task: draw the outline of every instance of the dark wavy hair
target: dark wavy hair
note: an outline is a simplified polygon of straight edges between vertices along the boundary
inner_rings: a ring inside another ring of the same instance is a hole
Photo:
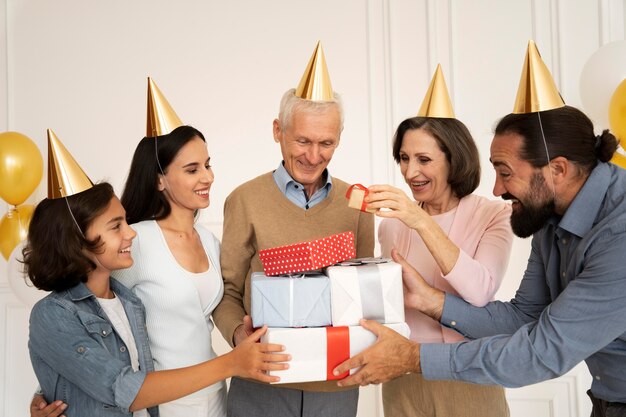
[[[159,220],[167,217],[171,211],[171,207],[164,194],[157,189],[161,168],[165,174],[169,166],[180,150],[184,146],[196,136],[206,142],[202,132],[190,126],[181,126],[173,130],[170,134],[156,137],[146,137],[141,140],[135,151],[121,200],[121,204],[125,207],[128,225],[147,220]]]
[[[460,120],[450,118],[411,117],[400,123],[394,136],[392,153],[396,163],[400,164],[400,151],[405,133],[410,130],[423,129],[434,137],[440,149],[445,155],[449,165],[448,181],[454,194],[458,198],[462,198],[472,193],[479,186],[481,171],[478,150],[469,130]]]
[[[25,270],[35,287],[47,291],[60,291],[71,288],[81,282],[86,282],[88,274],[96,268],[95,263],[85,255],[84,249],[97,254],[102,244],[100,236],[92,241],[86,239],[84,235],[93,220],[106,210],[115,194],[110,183],[103,182],[95,185],[92,188],[66,198],[50,199],[46,198],[37,205],[30,223],[27,243],[22,252]]]
[[[582,111],[570,106],[566,106],[559,108],[541,112],[539,116],[537,113],[521,114],[510,114],[501,119],[498,123],[495,130],[495,135],[503,135],[511,133],[519,135],[523,138],[523,143],[520,157],[536,168],[540,168],[548,164],[548,159],[542,136],[542,127],[547,145],[549,157],[553,158],[561,156],[578,165],[584,173],[588,174],[597,165],[598,161],[607,162],[611,159],[617,148],[619,142],[608,130],[604,130],[601,135],[596,136],[592,122]]]

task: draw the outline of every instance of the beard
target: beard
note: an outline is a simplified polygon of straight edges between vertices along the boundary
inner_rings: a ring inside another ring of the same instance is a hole
[[[535,173],[531,179],[529,190],[526,196],[518,199],[519,203],[518,209],[513,209],[510,220],[512,229],[515,235],[522,238],[528,237],[541,229],[555,212],[555,202],[554,197],[548,188],[546,187],[544,178],[539,174]],[[514,196],[508,194],[502,197],[508,199],[515,198]]]

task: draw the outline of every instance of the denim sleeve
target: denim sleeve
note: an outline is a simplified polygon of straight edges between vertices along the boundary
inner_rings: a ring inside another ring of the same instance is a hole
[[[30,315],[29,349],[49,366],[72,383],[80,388],[88,395],[105,404],[118,407],[127,412],[142,385],[147,373],[141,371],[133,371],[132,367],[115,357],[92,337],[73,311],[68,310],[59,300],[46,298],[35,305]]]
[[[532,321],[524,325],[512,334],[503,334],[445,346],[437,345],[422,345],[420,350],[422,370],[426,379],[454,379],[483,384],[497,384],[509,387],[517,387],[560,376],[626,332],[626,269],[623,265],[623,257],[626,252],[626,232],[615,236],[609,236],[599,240],[589,249],[582,269],[554,301],[544,309],[537,321]],[[513,322],[517,319],[497,314],[507,314],[511,309],[495,309],[490,305],[482,311],[464,320],[479,320]],[[451,311],[458,307],[457,302],[453,300]],[[532,287],[527,283],[528,287],[524,289],[525,295]],[[467,323],[467,328],[480,325]],[[541,294],[544,290],[539,288],[536,293]],[[519,317],[519,313],[510,313]],[[533,282],[538,287],[540,282]],[[500,303],[503,307],[508,303]]]
[[[541,313],[550,302],[550,294],[546,283],[545,270],[538,246],[538,241],[533,239],[532,248],[526,271],[514,298],[509,302],[492,301],[484,307],[474,307],[462,299],[453,295],[446,294],[445,302],[441,320],[442,324],[459,332],[470,339],[502,334],[512,334],[524,325],[537,320]]]

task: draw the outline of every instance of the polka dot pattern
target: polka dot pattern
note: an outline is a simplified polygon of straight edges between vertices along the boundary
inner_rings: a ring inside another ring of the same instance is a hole
[[[354,242],[354,234],[350,231],[330,236],[321,239],[293,244],[259,251],[259,256],[264,268],[264,271],[267,276],[271,276],[296,273],[319,269],[349,259],[355,258],[356,254]]]

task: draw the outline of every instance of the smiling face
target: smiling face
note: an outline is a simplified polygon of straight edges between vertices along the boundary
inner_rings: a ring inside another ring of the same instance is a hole
[[[158,185],[159,191],[163,191],[171,206],[193,211],[208,207],[210,203],[209,193],[214,177],[206,144],[202,139],[196,136],[184,145],[165,169],[165,175],[159,175],[159,181]]]
[[[528,237],[539,230],[555,212],[555,203],[554,192],[547,186],[545,178],[543,169],[534,167],[528,162],[519,157],[523,143],[523,137],[514,133],[508,133],[495,136],[492,142],[490,159],[496,171],[496,177],[493,194],[512,201],[511,225],[514,233],[520,237]]]
[[[341,118],[338,109],[330,107],[322,111],[296,111],[293,115],[291,122],[287,128],[283,130],[278,119],[274,120],[273,129],[275,141],[280,144],[285,168],[292,178],[303,185],[309,197],[321,186],[323,181],[322,174],[327,167],[340,140],[341,124]]]
[[[448,181],[449,165],[445,154],[440,148],[436,140],[430,133],[423,129],[412,129],[406,131],[402,140],[402,144],[399,151],[401,172],[406,182],[410,186],[414,200],[433,205],[438,205],[445,201],[449,200],[453,193]]]
[[[101,244],[96,253],[89,253],[88,256],[95,260],[98,270],[109,273],[114,270],[128,268],[134,263],[130,253],[132,239],[136,236],[136,232],[128,225],[125,219],[125,211],[118,198],[114,196],[105,210],[92,221],[87,228],[85,235],[86,239],[91,241],[96,240],[99,236]]]

